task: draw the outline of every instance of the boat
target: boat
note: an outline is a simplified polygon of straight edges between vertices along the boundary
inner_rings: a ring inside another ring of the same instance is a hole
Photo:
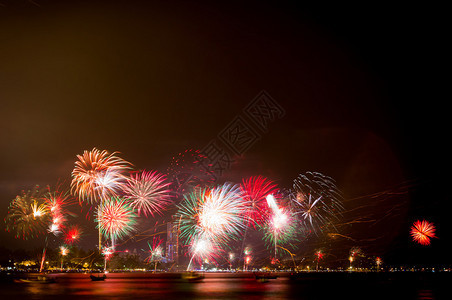
[[[106,278],[106,274],[103,274],[103,276],[98,275],[96,276],[92,274],[91,273],[90,278],[93,281],[104,281]]]
[[[16,279],[15,278],[14,282],[19,283],[52,283],[56,282],[55,278],[51,278],[46,276],[40,275],[39,275],[36,277]]]
[[[267,282],[271,279],[276,279],[279,277],[275,274],[274,274],[267,272],[269,273],[254,273],[255,279],[261,282]]]
[[[203,280],[204,278],[204,274],[202,273],[192,271],[190,272],[183,273],[182,278],[187,281],[190,282],[198,282]]]

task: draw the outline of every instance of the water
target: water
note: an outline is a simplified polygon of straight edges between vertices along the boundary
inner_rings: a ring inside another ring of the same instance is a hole
[[[452,274],[446,273],[408,273],[402,274],[384,273],[376,274],[320,273],[304,274],[296,280],[291,280],[286,273],[265,283],[254,280],[253,274],[207,273],[203,281],[190,283],[181,279],[179,274],[114,273],[108,274],[106,281],[92,282],[87,274],[68,273],[48,275],[57,279],[55,283],[17,283],[4,281],[0,283],[0,291],[1,299],[79,299],[83,297],[87,299],[185,299],[244,299],[248,300],[261,299],[345,299],[452,299],[448,284],[452,283]]]

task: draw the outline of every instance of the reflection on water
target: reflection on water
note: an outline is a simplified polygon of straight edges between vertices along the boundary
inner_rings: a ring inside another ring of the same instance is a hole
[[[288,278],[282,278],[265,283],[261,283],[250,277],[246,278],[216,277],[206,278],[202,281],[192,283],[184,281],[181,279],[169,279],[130,277],[118,274],[109,274],[106,281],[93,282],[88,278],[86,274],[65,274],[63,275],[57,275],[57,283],[51,284],[20,284],[24,289],[24,294],[43,297],[63,295],[67,297],[79,298],[84,296],[99,297],[133,298],[186,299],[213,299],[217,298],[226,299],[249,299],[250,296],[261,299],[288,299]]]
[[[418,299],[423,300],[430,300],[435,299],[433,294],[432,290],[419,290],[418,293]]]
[[[297,280],[291,280],[286,275],[265,283],[257,281],[249,274],[206,274],[204,281],[191,283],[183,280],[177,274],[170,277],[164,275],[156,277],[150,274],[128,273],[129,274],[115,273],[108,275],[106,281],[91,282],[88,274],[53,274],[58,282],[45,284],[39,283],[0,283],[0,293],[2,299],[53,299],[58,298],[64,300],[84,298],[109,299],[161,299],[165,300],[174,299],[244,299],[248,300],[257,299],[332,299],[336,298],[361,299],[441,299],[440,295],[446,295],[446,284],[442,285],[437,278],[425,281],[424,278],[408,278],[398,279],[382,277],[374,278],[364,277],[355,277],[345,274],[316,276],[309,274]]]

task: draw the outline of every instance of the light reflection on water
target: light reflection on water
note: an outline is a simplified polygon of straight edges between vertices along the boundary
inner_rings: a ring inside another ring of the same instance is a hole
[[[106,281],[92,282],[86,274],[65,274],[61,276],[56,276],[58,283],[46,284],[22,284],[25,288],[26,294],[37,296],[55,296],[62,295],[75,298],[91,296],[95,297],[136,298],[183,299],[213,299],[217,298],[226,299],[252,299],[257,297],[259,299],[288,299],[288,278],[281,278],[264,283],[259,282],[252,278],[206,278],[202,281],[192,283],[177,279],[141,278],[129,278],[122,276],[118,278],[118,274],[109,274]]]
[[[110,299],[161,299],[165,300],[176,299],[244,299],[248,300],[259,299],[269,299],[273,300],[282,299],[332,299],[337,298],[362,299],[439,299],[438,288],[434,291],[420,281],[383,279],[384,280],[373,280],[351,279],[342,274],[332,278],[313,278],[309,277],[294,281],[287,277],[283,277],[264,283],[256,281],[251,275],[247,277],[239,277],[233,274],[206,274],[206,278],[201,282],[190,283],[178,278],[159,278],[153,277],[148,274],[130,273],[125,274],[115,273],[107,275],[106,281],[92,282],[87,274],[58,274],[50,275],[57,279],[56,283],[43,284],[33,283],[28,284],[18,283],[2,284],[0,291],[1,299],[57,299],[65,300],[85,298]],[[438,285],[435,279],[435,286],[440,287],[439,292],[442,293],[442,285]]]

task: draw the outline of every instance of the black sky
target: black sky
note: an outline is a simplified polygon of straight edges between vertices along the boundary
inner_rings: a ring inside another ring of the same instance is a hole
[[[445,241],[451,235],[445,205],[450,199],[448,191],[447,110],[445,98],[442,92],[444,84],[445,32],[439,8],[400,4],[382,5],[303,5],[290,2],[266,1],[228,2],[215,4],[206,2],[84,1],[0,1],[0,126],[1,133],[0,212],[5,215],[8,204],[18,192],[35,184],[54,184],[59,180],[69,180],[76,154],[94,147],[120,152],[139,169],[166,170],[172,156],[186,149],[200,149],[217,136],[261,90],[266,90],[286,111],[285,116],[269,125],[268,133],[242,156],[223,179],[236,180],[243,176],[263,174],[288,187],[299,172],[318,171],[334,177],[348,199],[379,192],[405,182],[414,185],[402,198],[389,199],[382,207],[373,208],[376,217],[384,217],[386,210],[401,201],[407,203],[378,230],[392,230],[381,251],[399,261],[409,252],[408,262],[427,256],[438,262],[448,259]],[[437,223],[440,238],[427,250],[412,244],[407,237],[410,223],[418,218],[426,218]],[[1,232],[1,240],[15,243],[9,235]],[[365,232],[373,232],[372,228],[359,228]]]

